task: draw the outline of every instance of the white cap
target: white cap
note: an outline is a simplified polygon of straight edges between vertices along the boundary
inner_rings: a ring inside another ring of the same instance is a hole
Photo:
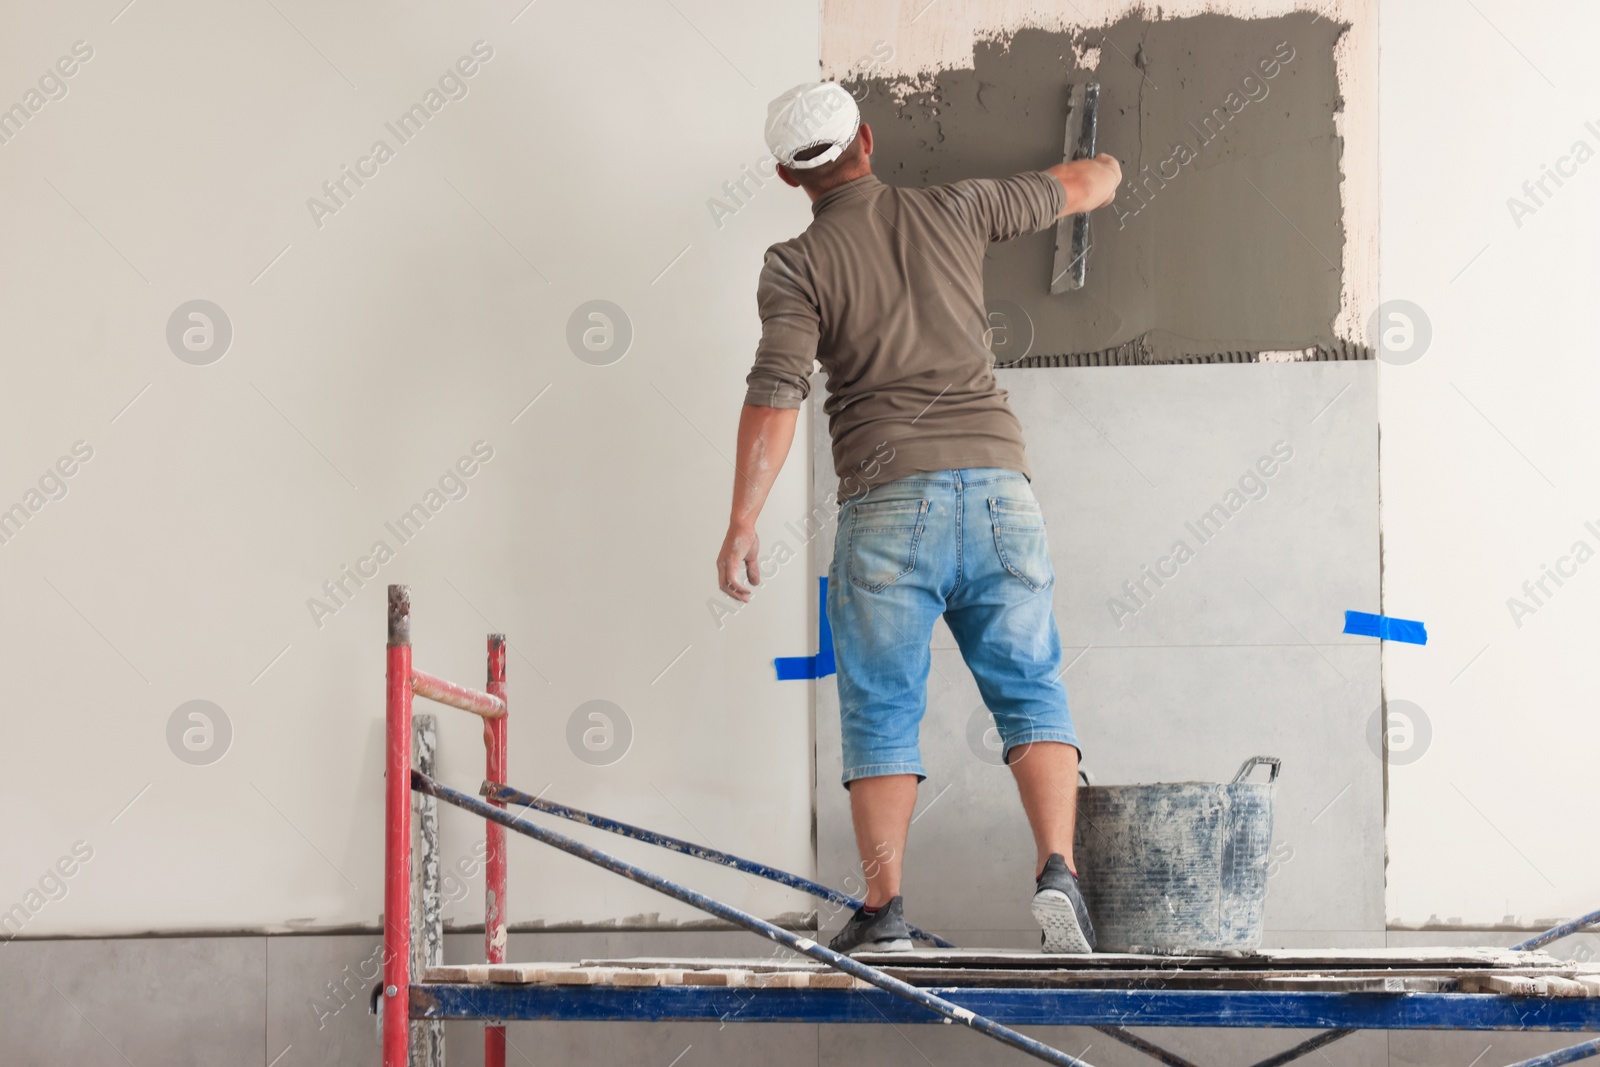
[[[765,134],[766,142],[778,163],[795,170],[816,168],[837,159],[854,140],[860,123],[860,115],[855,99],[838,84],[830,82],[809,82],[798,85],[769,103]],[[819,146],[827,146],[824,151],[803,160],[795,160],[795,154]]]

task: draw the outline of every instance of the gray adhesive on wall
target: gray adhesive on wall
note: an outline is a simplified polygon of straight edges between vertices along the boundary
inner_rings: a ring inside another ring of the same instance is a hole
[[[1054,296],[1048,294],[1054,231],[991,247],[986,268],[986,295],[1020,305],[1034,325],[1033,355],[1095,351],[1142,337],[1159,362],[1194,353],[1331,346],[1340,302],[1344,237],[1339,189],[1341,144],[1333,119],[1341,105],[1333,48],[1346,27],[1305,13],[1254,21],[1215,14],[1172,20],[1124,19],[1103,31],[1070,33],[1023,30],[1008,38],[978,44],[971,69],[948,70],[926,80],[876,79],[849,83],[876,138],[874,171],[891,184],[922,185],[973,177],[995,177],[1061,163],[1069,83],[1093,80],[1101,84],[1099,148],[1122,161],[1125,182],[1116,205],[1096,214],[1086,289]],[[1099,45],[1099,61],[1091,70],[1079,57]]]

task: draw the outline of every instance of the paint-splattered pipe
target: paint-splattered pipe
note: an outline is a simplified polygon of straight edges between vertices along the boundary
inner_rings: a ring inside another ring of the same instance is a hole
[[[1509,1067],[1553,1067],[1600,1055],[1600,1038],[1578,1045],[1518,1062]]]
[[[478,715],[487,720],[503,719],[507,713],[505,701],[491,693],[487,693],[461,686],[420,670],[413,669],[411,673],[411,690],[417,695]]]
[[[442,785],[414,770],[411,776],[412,787],[644,885],[708,913],[738,925],[804,955],[924,1007],[951,1022],[959,1023],[1041,1060],[1062,1067],[1093,1067],[1081,1060],[873,968],[734,907],[694,891],[554,831],[532,823],[470,795]]]
[[[1514,951],[1533,950],[1577,932],[1587,927],[1600,924],[1600,909],[1556,926],[1534,937],[1512,946]]]
[[[731,854],[527,794],[512,787],[493,781],[484,781],[481,790],[483,795],[496,802],[530,808],[576,822],[758,876],[800,890],[824,900],[854,909],[861,906],[862,900],[803,877]],[[908,923],[908,929],[912,937],[945,948],[957,947],[944,939]]]

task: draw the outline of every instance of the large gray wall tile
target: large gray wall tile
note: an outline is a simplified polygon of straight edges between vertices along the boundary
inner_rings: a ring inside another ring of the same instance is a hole
[[[369,1013],[369,992],[380,978],[382,958],[381,937],[374,935],[276,937],[268,939],[267,1040],[271,1058],[283,1056],[276,1067],[301,1067],[305,1065],[375,1063],[378,1049],[374,1016]]]
[[[5,1067],[96,1067],[110,1066],[214,1067],[218,1064],[265,1064],[265,1025],[266,955],[262,937],[181,938],[13,941],[0,946],[0,1022]]]
[[[1366,740],[1366,723],[1380,701],[1378,643],[1341,634],[1345,609],[1378,610],[1378,537],[1375,375],[1369,363],[1012,370],[998,372],[1027,437],[1035,491],[1046,512],[1057,576],[1055,606],[1069,667],[1065,678],[1087,765],[1100,783],[1228,779],[1250,754],[1284,759],[1275,812],[1274,872],[1266,917],[1270,931],[1383,931],[1383,767]],[[1008,773],[974,751],[968,736],[985,718],[970,674],[943,630],[937,632],[922,745],[931,778],[924,784],[907,856],[907,908],[922,921],[1008,944],[1032,926],[1026,908],[1034,846]],[[836,883],[858,870],[845,790],[840,787],[837,687],[831,677],[817,683],[818,871]],[[1247,500],[1204,545],[1187,526],[1225,496],[1277,442],[1288,442],[1293,458],[1273,463],[1260,499]],[[1195,556],[1118,626],[1106,602],[1123,591],[1181,538]],[[837,488],[827,450],[825,420],[814,424],[815,498],[829,500]],[[813,543],[814,565],[825,574],[835,533],[830,526]]]

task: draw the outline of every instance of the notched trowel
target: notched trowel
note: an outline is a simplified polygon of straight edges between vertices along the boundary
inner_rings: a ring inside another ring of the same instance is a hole
[[[1055,251],[1049,291],[1054,294],[1083,288],[1086,280],[1087,257],[1091,246],[1089,214],[1080,213],[1063,217],[1057,224]],[[1065,137],[1064,162],[1092,158],[1095,154],[1098,102],[1100,87],[1097,83],[1070,85]]]

